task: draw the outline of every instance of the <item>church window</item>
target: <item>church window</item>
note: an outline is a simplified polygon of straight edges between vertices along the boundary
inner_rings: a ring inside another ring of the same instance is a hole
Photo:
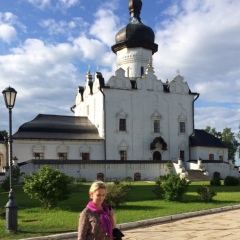
[[[183,133],[181,134],[186,133],[186,129],[185,122],[179,122],[179,129],[180,133]]]
[[[67,153],[65,152],[59,152],[58,154],[59,160],[67,160]]]
[[[180,158],[183,162],[185,157],[185,155],[184,157],[185,153],[183,150],[180,150]]]
[[[219,160],[223,161],[223,156],[219,156]]]
[[[126,131],[126,119],[124,119],[120,118],[119,121],[119,131]]]
[[[123,160],[127,160],[127,151],[125,150],[120,150],[119,152],[120,156],[120,160],[125,161]]]
[[[33,156],[35,160],[39,160],[44,158],[44,154],[39,152],[35,152],[34,151]]]
[[[154,127],[154,133],[160,133],[160,120],[155,120],[153,121]]]
[[[83,153],[85,152],[81,153],[82,159],[83,160],[90,160],[90,154],[88,153]]]
[[[144,74],[144,67],[141,67],[141,76],[145,75]]]
[[[155,161],[162,160],[162,156],[160,152],[159,151],[155,151],[153,154],[152,158],[154,162]]]
[[[214,160],[214,154],[209,154],[209,160]]]

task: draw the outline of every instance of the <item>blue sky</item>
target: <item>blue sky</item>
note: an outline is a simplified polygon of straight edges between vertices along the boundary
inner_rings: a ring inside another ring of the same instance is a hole
[[[90,65],[91,72],[101,71],[106,81],[116,72],[116,55],[111,51],[111,47],[115,42],[115,34],[129,22],[128,0],[0,0],[0,87],[1,91],[10,85],[18,91],[16,104],[13,110],[13,132],[17,130],[20,125],[35,118],[38,113],[49,114],[72,115],[70,108],[74,103],[77,87],[85,84],[85,75]],[[195,105],[195,128],[204,129],[208,124],[220,131],[229,126],[236,133],[240,122],[240,19],[240,0],[144,0],[141,15],[142,22],[151,27],[155,33],[155,42],[159,45],[158,52],[154,54],[153,65],[157,77],[163,81],[172,80],[176,75],[178,70],[193,91],[201,94]],[[8,112],[4,104],[3,98],[0,98],[0,130],[8,129]]]

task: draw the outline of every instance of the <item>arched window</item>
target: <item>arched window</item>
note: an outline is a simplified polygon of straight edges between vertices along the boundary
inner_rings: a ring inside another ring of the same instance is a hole
[[[102,173],[97,173],[97,180],[104,181],[104,174]]]
[[[209,160],[214,160],[214,154],[209,154]]]
[[[162,160],[162,156],[160,152],[159,151],[155,151],[153,154],[153,158],[151,158],[155,161],[159,161]]]
[[[141,173],[138,173],[138,172],[134,174],[134,181],[141,181]]]

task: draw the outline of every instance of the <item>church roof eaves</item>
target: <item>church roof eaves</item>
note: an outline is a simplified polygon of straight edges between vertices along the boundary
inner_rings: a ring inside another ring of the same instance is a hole
[[[35,119],[20,126],[19,130],[13,135],[13,139],[40,139],[63,140],[100,140],[103,139],[99,136],[97,128],[93,125],[87,117],[64,116],[60,115],[53,115],[39,114]]]
[[[211,134],[205,131],[206,130],[195,129],[194,135],[192,136],[190,136],[190,146],[193,147],[201,146],[204,147],[213,147],[224,148],[228,148],[228,146],[219,139]]]

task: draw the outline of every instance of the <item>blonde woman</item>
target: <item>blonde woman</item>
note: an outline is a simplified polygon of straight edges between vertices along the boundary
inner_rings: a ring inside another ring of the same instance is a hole
[[[112,232],[113,228],[116,228],[116,220],[114,212],[112,209],[110,210],[108,205],[104,201],[107,191],[104,182],[100,181],[95,181],[91,186],[89,190],[89,194],[91,201],[87,205],[85,209],[80,213],[78,229],[78,240],[113,240]]]

